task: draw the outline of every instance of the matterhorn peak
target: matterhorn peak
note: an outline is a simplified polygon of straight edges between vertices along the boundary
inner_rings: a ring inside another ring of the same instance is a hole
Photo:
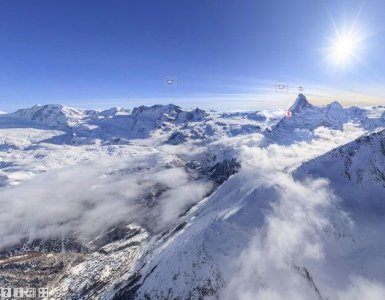
[[[313,105],[308,102],[305,96],[301,93],[302,94],[299,94],[295,102],[290,108],[289,110],[292,112],[299,112],[313,107]]]

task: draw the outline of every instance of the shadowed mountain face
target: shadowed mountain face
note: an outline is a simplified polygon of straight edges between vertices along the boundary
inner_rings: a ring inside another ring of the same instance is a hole
[[[385,222],[385,109],[381,107],[366,109],[356,107],[344,108],[337,101],[324,106],[312,105],[301,93],[290,108],[291,117],[267,111],[217,113],[196,109],[189,110],[173,105],[140,106],[131,110],[117,107],[102,111],[73,109],[59,105],[36,106],[0,116],[0,281],[2,285],[49,286],[51,296],[60,299],[217,299],[268,299],[271,294],[277,299],[285,299],[290,291],[290,299],[341,299],[362,290],[362,299],[371,299],[365,291],[375,292],[375,300],[385,298],[385,263],[383,259]]]
[[[385,211],[385,129],[382,130],[365,135],[345,145],[335,149],[323,155],[303,164],[297,171],[299,175],[306,176],[310,175],[316,177],[327,178],[333,183],[333,187],[343,200],[343,207],[351,207],[351,211],[360,215],[364,212],[376,216],[384,217]]]

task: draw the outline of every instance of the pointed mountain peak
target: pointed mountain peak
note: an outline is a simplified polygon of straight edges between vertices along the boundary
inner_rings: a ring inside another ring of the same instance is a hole
[[[290,108],[289,110],[292,112],[299,112],[313,107],[313,105],[308,102],[306,98],[303,94],[299,94],[295,102]]]

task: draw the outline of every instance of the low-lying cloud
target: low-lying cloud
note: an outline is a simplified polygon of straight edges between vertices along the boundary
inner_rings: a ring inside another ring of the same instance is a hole
[[[220,299],[259,300],[304,300],[321,299],[340,300],[345,299],[352,300],[365,299],[376,300],[385,299],[385,282],[370,279],[352,264],[348,247],[359,247],[361,232],[356,228],[360,226],[345,212],[339,211],[336,204],[340,201],[331,188],[332,184],[325,179],[317,179],[307,178],[299,182],[292,177],[291,171],[304,161],[323,154],[338,146],[349,142],[362,132],[356,128],[348,128],[344,133],[321,128],[317,131],[318,139],[308,142],[299,142],[288,146],[272,144],[262,148],[263,139],[257,136],[249,137],[241,142],[234,139],[228,141],[238,147],[242,164],[242,176],[256,185],[273,188],[278,191],[278,199],[270,199],[271,211],[265,218],[263,226],[257,228],[249,245],[234,262],[234,273],[230,275],[227,286],[220,294]],[[367,262],[365,256],[356,256],[363,266]]]
[[[60,237],[69,234],[74,234],[77,238],[86,240],[116,224],[123,223],[128,224],[133,222],[143,225],[151,230],[159,230],[171,224],[186,207],[202,199],[210,187],[208,183],[197,181],[181,167],[177,164],[171,165],[167,162],[162,161],[162,156],[150,154],[142,157],[128,158],[106,158],[85,162],[69,167],[41,174],[30,180],[18,186],[0,191],[0,247],[17,243],[22,238],[30,239],[39,238]]]

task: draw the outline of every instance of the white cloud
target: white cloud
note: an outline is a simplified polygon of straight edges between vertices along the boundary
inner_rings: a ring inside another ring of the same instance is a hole
[[[59,237],[74,232],[80,239],[87,239],[121,222],[128,224],[134,222],[159,229],[172,223],[187,206],[202,199],[210,186],[205,183],[195,181],[180,167],[169,167],[164,170],[165,164],[158,155],[146,155],[141,157],[121,159],[106,158],[78,164],[74,166],[40,174],[18,186],[0,191],[0,246],[9,245],[19,241],[21,237],[34,238],[41,238],[53,236]],[[165,193],[152,199],[152,193],[158,193],[160,188]],[[152,223],[144,224],[149,219]]]
[[[224,299],[253,299],[257,300],[284,299],[317,299],[317,293],[296,268],[302,268],[309,265],[313,265],[324,259],[322,236],[322,231],[330,223],[324,214],[329,208],[331,202],[335,200],[329,190],[327,182],[323,180],[303,183],[295,182],[289,175],[275,174],[275,176],[265,176],[263,185],[272,187],[276,186],[278,200],[271,200],[272,209],[270,214],[265,219],[264,225],[255,232],[255,236],[248,247],[242,254],[237,263],[237,271],[233,274],[227,288],[223,293]]]
[[[376,281],[372,281],[359,276],[355,276],[350,279],[350,283],[346,289],[341,291],[338,291],[336,297],[337,300],[359,300],[363,299],[368,300],[380,300],[385,299],[385,286],[381,283]]]
[[[270,199],[263,199],[271,204],[271,212],[265,217],[263,226],[256,229],[249,245],[234,262],[235,271],[230,277],[227,287],[221,292],[220,297],[224,299],[257,300],[345,299],[350,300],[366,299],[377,300],[384,299],[385,284],[356,276],[357,270],[352,266],[342,271],[347,280],[340,280],[341,273],[332,273],[332,261],[328,255],[336,249],[325,249],[331,245],[325,241],[330,238],[325,231],[348,232],[353,229],[353,223],[344,212],[338,211],[336,204],[339,200],[334,194],[328,181],[322,179],[314,180],[309,178],[299,182],[292,178],[291,171],[302,162],[318,156],[340,145],[346,143],[363,133],[359,128],[348,127],[342,132],[319,128],[316,133],[318,138],[307,143],[303,142],[285,146],[274,144],[263,147],[263,139],[258,136],[249,136],[242,140],[230,139],[223,142],[232,144],[239,148],[242,162],[242,177],[253,185],[276,190],[277,197]],[[349,258],[342,255],[339,259],[345,259],[345,263],[349,264]],[[336,286],[331,287],[327,286],[334,279]],[[349,277],[351,278],[348,287],[344,285]],[[364,265],[365,258],[357,257]],[[342,248],[343,241],[339,241]]]

